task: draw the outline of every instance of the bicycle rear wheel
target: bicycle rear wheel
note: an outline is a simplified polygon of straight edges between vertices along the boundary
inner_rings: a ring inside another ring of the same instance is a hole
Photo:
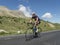
[[[43,29],[39,28],[37,34],[39,39],[41,36],[41,34],[42,30]]]

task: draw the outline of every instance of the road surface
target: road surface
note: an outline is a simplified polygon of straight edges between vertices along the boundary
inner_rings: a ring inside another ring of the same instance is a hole
[[[60,31],[52,31],[54,32],[49,32],[41,33],[41,37],[39,38],[34,38],[28,41],[25,41],[25,39],[24,35],[9,36],[1,37],[0,38],[0,45],[60,45]]]

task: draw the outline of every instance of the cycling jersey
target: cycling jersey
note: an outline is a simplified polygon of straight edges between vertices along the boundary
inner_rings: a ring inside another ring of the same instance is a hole
[[[33,20],[37,21],[35,20],[39,21],[40,24],[40,18],[37,16],[33,16],[32,19],[35,19]],[[37,19],[38,17],[38,20]]]

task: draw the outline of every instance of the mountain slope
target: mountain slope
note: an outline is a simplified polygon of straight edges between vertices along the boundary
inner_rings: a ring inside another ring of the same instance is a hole
[[[0,6],[0,16],[8,16],[19,17],[25,17],[25,16],[21,11],[15,10],[11,10],[6,7],[2,6]]]

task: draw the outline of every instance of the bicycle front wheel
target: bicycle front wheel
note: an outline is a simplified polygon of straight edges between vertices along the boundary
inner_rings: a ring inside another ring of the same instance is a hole
[[[28,40],[32,39],[33,37],[33,30],[26,30],[25,35],[25,39]]]

